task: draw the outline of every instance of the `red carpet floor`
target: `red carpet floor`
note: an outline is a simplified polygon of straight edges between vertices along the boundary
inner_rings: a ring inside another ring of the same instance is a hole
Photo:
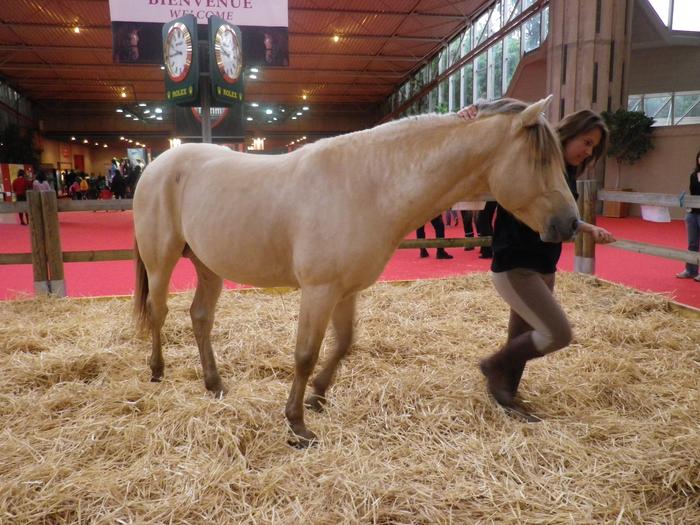
[[[674,275],[683,268],[683,263],[625,251],[606,246],[597,246],[596,273],[599,277],[642,290],[665,293],[678,302],[700,308],[700,283],[690,280],[678,280]],[[62,248],[66,251],[132,248],[133,232],[131,212],[71,212],[60,214]],[[407,280],[436,278],[463,275],[473,271],[488,271],[490,262],[478,258],[478,249],[467,252],[457,248],[448,250],[455,258],[451,260],[436,260],[432,249],[430,258],[419,259],[418,250],[397,250],[381,277],[382,280]],[[133,290],[133,262],[129,261],[91,263],[71,263],[65,265],[66,288],[70,296],[130,295]],[[598,223],[611,231],[619,238],[684,249],[686,245],[685,222],[677,220],[670,223],[651,223],[637,218],[611,219],[600,217]],[[33,294],[32,270],[29,265],[0,265],[0,299],[11,299]],[[0,253],[30,252],[29,228],[16,224],[0,224]],[[189,261],[181,260],[174,273],[171,283],[171,291],[180,291],[194,288],[196,281],[195,273]],[[573,244],[566,243],[559,270],[571,271],[573,267]],[[447,228],[447,237],[459,237],[464,234],[461,226]],[[434,236],[430,225],[426,227],[428,238]],[[233,288],[238,285],[226,282],[228,287]]]

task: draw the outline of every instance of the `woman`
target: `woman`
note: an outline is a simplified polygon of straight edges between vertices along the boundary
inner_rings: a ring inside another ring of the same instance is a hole
[[[537,420],[516,404],[515,397],[526,362],[563,348],[572,340],[572,331],[565,313],[553,295],[556,267],[562,248],[561,243],[546,243],[540,240],[540,235],[499,206],[497,210],[492,245],[493,249],[492,276],[496,290],[511,307],[507,341],[503,347],[480,363],[490,393],[499,404],[530,421]],[[608,131],[601,117],[591,110],[582,110],[565,117],[556,127],[560,139],[566,167],[566,178],[573,195],[577,199],[576,178],[589,164],[598,160],[605,151]],[[510,105],[513,111],[522,111],[524,104],[513,100],[503,99],[492,103],[478,103],[476,107],[470,106],[458,112],[464,118],[473,118],[477,112],[488,113],[495,109]],[[607,243],[616,240],[607,230],[581,221],[577,231],[592,234],[594,242]]]
[[[685,218],[687,228],[688,242],[688,250],[698,252],[700,247],[700,208],[690,208]],[[689,190],[691,195],[696,196],[700,196],[700,151],[697,152],[696,159],[696,165],[690,176],[690,181]],[[694,280],[700,282],[700,277],[697,264],[687,263],[684,271],[676,275],[678,278],[687,279],[694,278]]]

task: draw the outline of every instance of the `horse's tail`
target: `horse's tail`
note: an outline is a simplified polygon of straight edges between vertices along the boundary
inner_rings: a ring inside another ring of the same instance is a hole
[[[135,267],[134,312],[134,318],[136,325],[136,333],[140,335],[145,335],[150,328],[150,320],[148,315],[147,300],[149,292],[148,278],[145,266],[139,252],[138,245],[135,239],[134,245]]]

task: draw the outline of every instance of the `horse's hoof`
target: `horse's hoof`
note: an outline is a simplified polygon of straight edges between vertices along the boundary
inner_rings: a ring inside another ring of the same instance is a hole
[[[316,412],[323,412],[325,408],[326,400],[325,396],[317,395],[319,394],[310,394],[306,399],[304,403],[307,408]]]
[[[162,376],[152,376],[150,380],[150,382],[158,383],[161,382],[162,378]]]
[[[318,440],[316,435],[312,432],[306,429],[299,432],[293,432],[293,437],[288,440],[288,444],[292,447],[301,450],[305,449],[311,446],[314,446],[318,444]]]
[[[228,390],[223,384],[219,384],[219,385],[211,388],[207,387],[207,391],[208,390],[213,394],[216,399],[221,399],[227,394]]]

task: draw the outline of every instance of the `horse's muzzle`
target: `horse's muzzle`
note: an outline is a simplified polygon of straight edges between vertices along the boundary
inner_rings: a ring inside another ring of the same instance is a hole
[[[550,222],[546,230],[540,234],[540,237],[543,242],[557,243],[569,240],[574,236],[578,228],[580,221],[578,216],[569,216],[567,217],[555,216]]]

